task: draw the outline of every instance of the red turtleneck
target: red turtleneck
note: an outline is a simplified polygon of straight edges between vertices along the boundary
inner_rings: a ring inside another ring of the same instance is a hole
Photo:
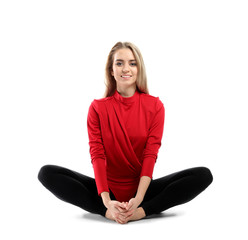
[[[132,97],[122,97],[116,90],[113,96],[95,100],[90,105],[87,119],[87,123],[91,160],[93,165],[96,183],[99,195],[104,191],[109,192],[109,188],[115,196],[116,200],[126,202],[135,196],[138,186],[140,177],[145,176],[152,178],[153,170],[161,143],[163,132],[165,111],[164,106],[159,97],[155,97],[148,94],[141,93],[137,89]]]

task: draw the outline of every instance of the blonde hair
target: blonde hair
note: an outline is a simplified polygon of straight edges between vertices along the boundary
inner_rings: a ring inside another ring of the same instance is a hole
[[[133,44],[129,42],[117,42],[112,48],[108,56],[106,65],[105,70],[105,85],[106,87],[105,92],[103,97],[108,97],[113,95],[116,89],[116,81],[112,75],[111,73],[113,65],[114,58],[114,54],[115,54],[117,50],[125,48],[127,48],[131,50],[134,56],[137,63],[138,73],[136,83],[137,90],[144,93],[149,94],[149,92],[147,84],[147,78],[143,58],[139,49]]]

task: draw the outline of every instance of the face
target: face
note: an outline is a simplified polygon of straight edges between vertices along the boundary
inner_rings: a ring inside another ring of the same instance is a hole
[[[118,49],[114,55],[112,70],[111,74],[113,75],[116,81],[117,85],[117,86],[124,87],[136,86],[136,82],[138,71],[137,64],[134,56],[132,52],[129,48],[126,48],[122,49]]]

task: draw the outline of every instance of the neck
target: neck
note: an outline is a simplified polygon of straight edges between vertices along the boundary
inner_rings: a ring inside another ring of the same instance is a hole
[[[136,90],[136,85],[128,88],[122,88],[118,86],[117,85],[117,90],[120,95],[124,97],[132,97],[134,94]]]

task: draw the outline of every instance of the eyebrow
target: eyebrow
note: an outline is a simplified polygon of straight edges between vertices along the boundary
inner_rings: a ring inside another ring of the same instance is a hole
[[[123,62],[125,60],[120,59],[116,59],[116,61],[120,61]],[[128,60],[131,61],[137,61],[134,59],[130,59],[132,60]]]

